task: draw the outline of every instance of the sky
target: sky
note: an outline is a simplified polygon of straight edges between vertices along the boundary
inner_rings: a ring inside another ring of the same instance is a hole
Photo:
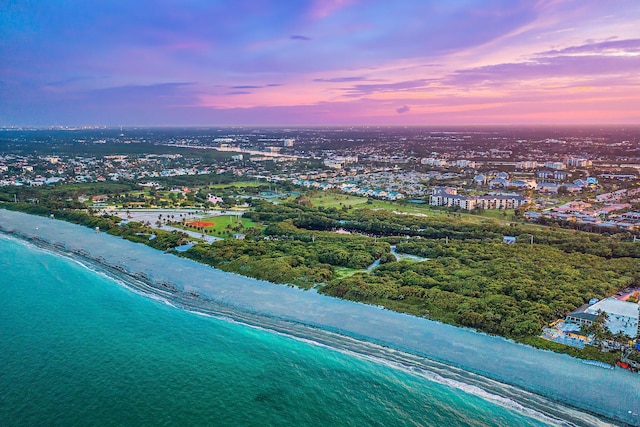
[[[0,0],[0,126],[143,126],[330,125],[640,124],[640,0],[275,0]]]

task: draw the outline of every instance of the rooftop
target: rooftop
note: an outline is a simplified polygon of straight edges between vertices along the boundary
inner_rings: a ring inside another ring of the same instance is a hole
[[[607,298],[592,305],[586,312],[595,314],[600,310],[608,314],[607,326],[612,333],[616,333],[621,332],[632,338],[636,337],[638,333],[638,324],[639,310],[640,306],[636,303],[621,301],[614,298]]]
[[[618,300],[614,298],[606,298],[594,304],[585,311],[588,313],[597,313],[598,309],[610,315],[614,315],[638,319],[639,315],[639,304]]]

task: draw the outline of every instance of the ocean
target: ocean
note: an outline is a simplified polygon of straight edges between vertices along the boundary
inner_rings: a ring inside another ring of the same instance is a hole
[[[0,237],[0,426],[80,425],[121,426],[125,425],[306,426],[538,426],[547,424],[541,420],[483,398],[481,393],[472,393],[379,360],[370,360],[267,330],[180,309],[159,298],[133,291],[122,283],[69,259],[7,237]]]

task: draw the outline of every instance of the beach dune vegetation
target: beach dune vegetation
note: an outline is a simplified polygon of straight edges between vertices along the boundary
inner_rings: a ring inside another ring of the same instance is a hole
[[[405,215],[366,207],[346,210],[293,201],[276,204],[253,198],[251,210],[243,217],[260,225],[243,240],[228,239],[210,244],[200,243],[180,255],[208,264],[220,269],[276,283],[290,284],[306,288],[315,287],[324,294],[363,302],[519,340],[525,340],[539,335],[546,324],[567,314],[592,298],[604,298],[630,285],[639,283],[640,245],[624,239],[622,234],[603,235],[578,231],[500,222],[494,219],[471,220],[455,217]],[[106,215],[96,216],[70,205],[61,207],[58,199],[52,205],[42,198],[39,204],[6,203],[6,207],[45,216],[53,214],[58,218],[95,228],[164,250],[177,246],[185,241],[184,234],[151,229],[148,225],[136,223],[120,224],[120,219]],[[420,262],[398,259],[391,252],[391,244],[396,246],[396,253],[413,255],[427,259]],[[508,246],[501,242],[504,235],[516,236],[516,243]],[[535,233],[535,244],[529,243]]]

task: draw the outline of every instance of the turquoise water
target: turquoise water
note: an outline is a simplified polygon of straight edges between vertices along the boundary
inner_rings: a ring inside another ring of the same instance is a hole
[[[384,365],[262,330],[177,309],[163,302],[132,292],[125,287],[70,260],[5,238],[0,238],[0,426],[66,425],[185,425],[282,426],[321,425],[359,426],[371,425],[410,426],[536,426],[542,423],[478,397]]]

